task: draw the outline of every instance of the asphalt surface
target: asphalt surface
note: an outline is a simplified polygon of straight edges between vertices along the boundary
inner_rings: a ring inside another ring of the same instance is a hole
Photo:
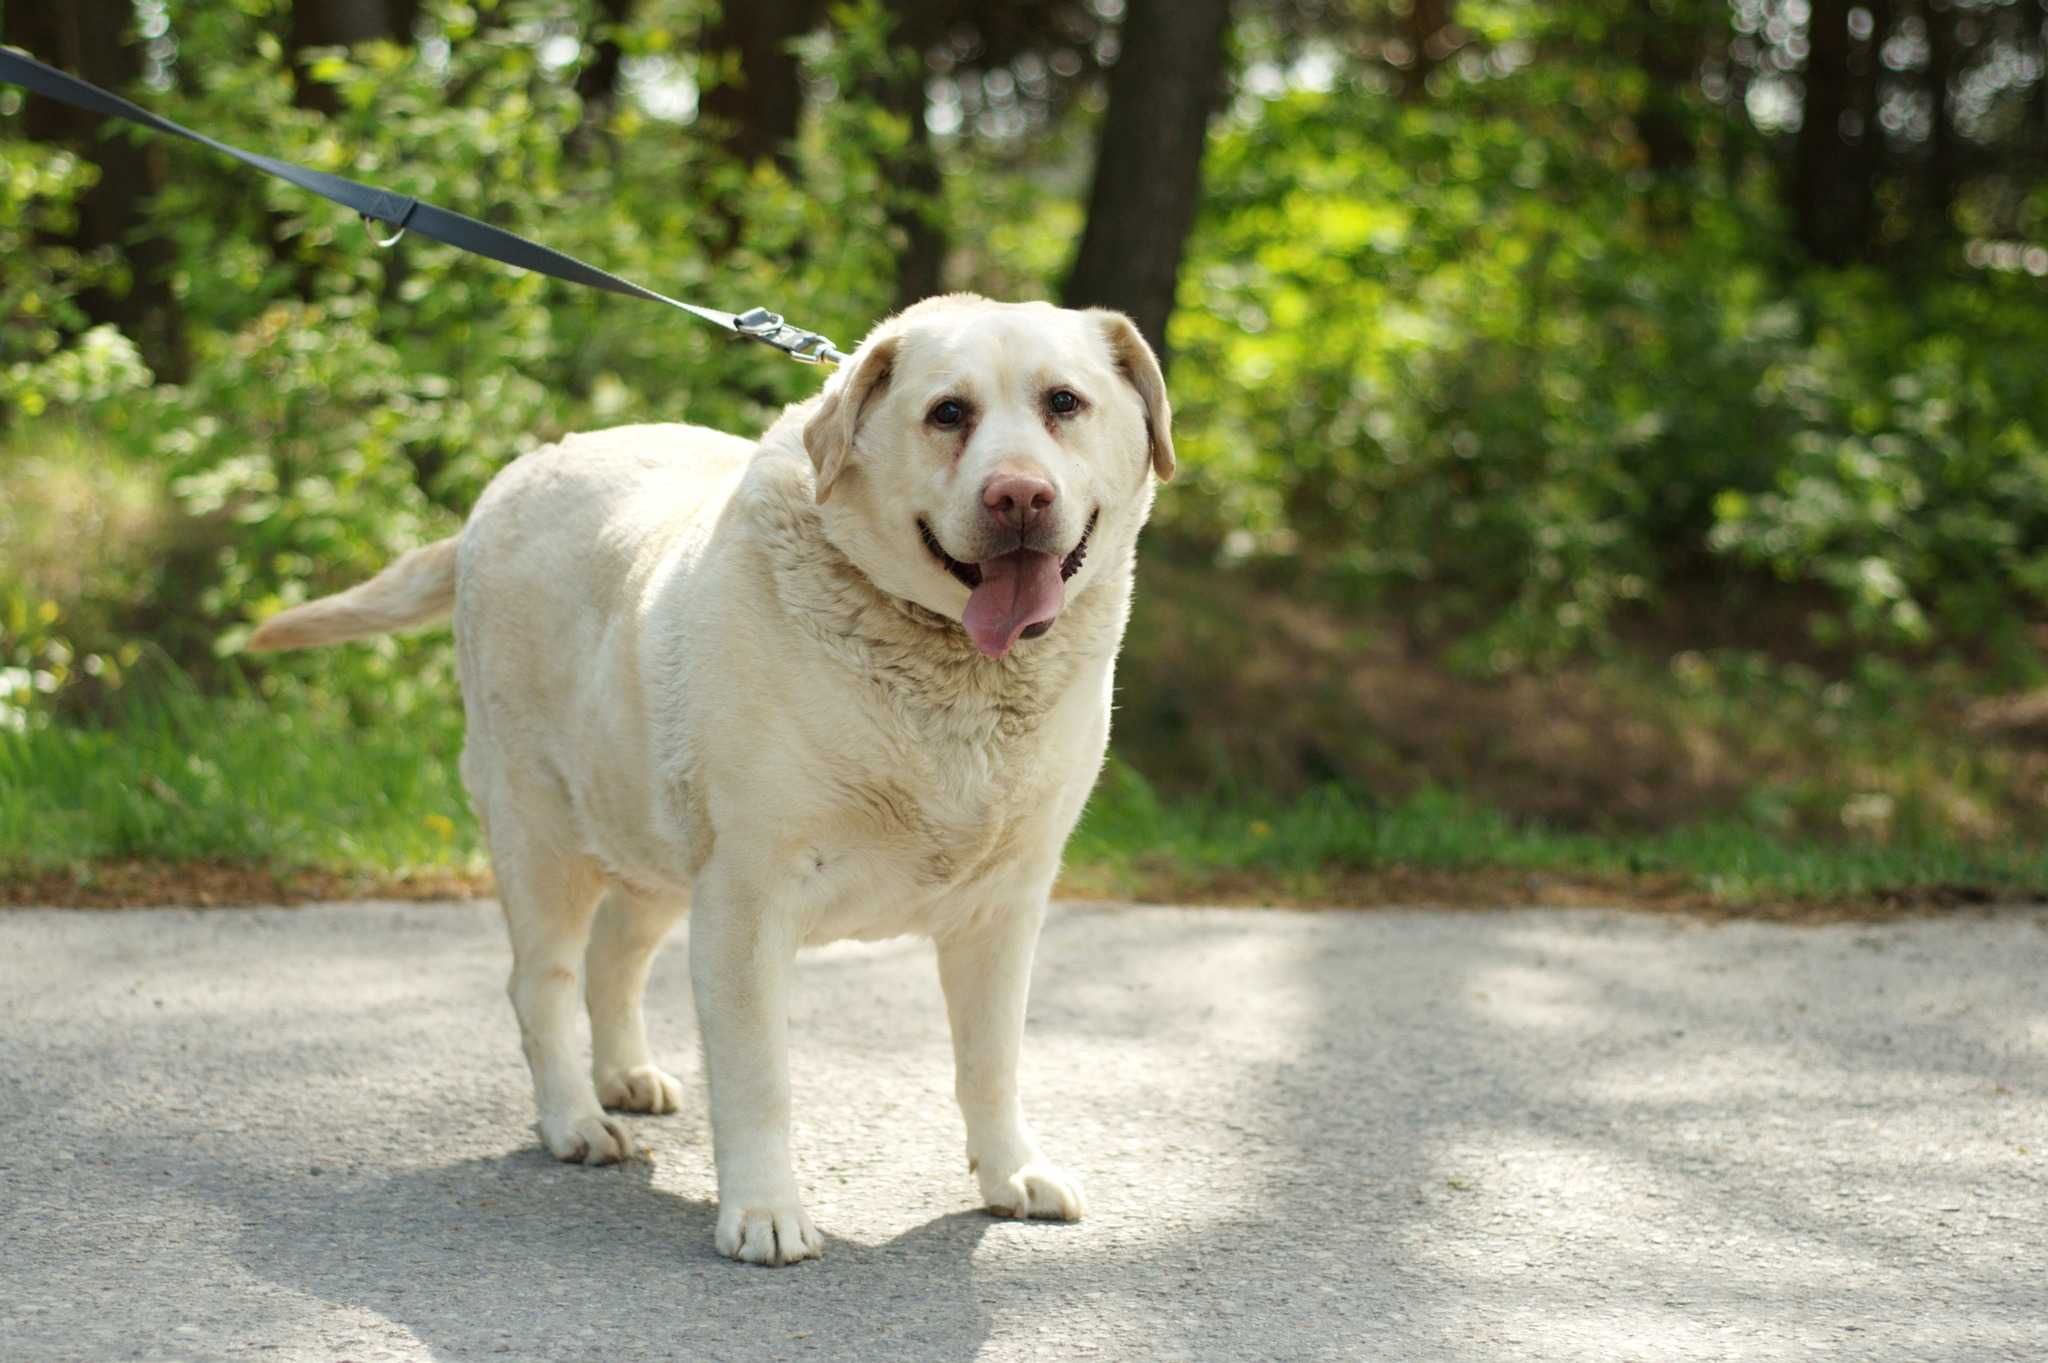
[[[713,1183],[685,955],[676,942],[657,964],[649,1014],[657,1049],[694,1095],[679,1117],[629,1119],[651,1157],[610,1170],[559,1166],[540,1152],[503,977],[510,957],[493,907],[362,904],[286,910],[0,912],[0,1360],[761,1359],[2048,1359],[2048,914],[2020,911],[1890,924],[1793,928],[1578,911],[1321,913],[1063,908],[1047,927],[1025,1055],[1027,1104],[1051,1153],[1084,1174],[1092,1212],[1080,1225],[1000,1222],[977,1212],[952,1099],[946,1026],[927,946],[904,942],[807,954],[793,1027],[799,1175],[828,1246],[823,1262],[773,1271],[728,1263],[713,1251]]]

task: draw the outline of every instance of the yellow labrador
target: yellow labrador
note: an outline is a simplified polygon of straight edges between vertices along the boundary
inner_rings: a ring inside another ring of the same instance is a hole
[[[1114,663],[1131,600],[1135,545],[1159,479],[1174,471],[1169,404],[1155,357],[1125,316],[951,296],[923,302],[877,327],[817,399],[789,408],[758,443],[703,428],[653,424],[576,436],[517,460],[493,481],[460,536],[410,553],[368,583],[273,616],[250,640],[255,650],[310,646],[427,624],[453,610],[468,728],[462,773],[488,835],[515,958],[510,988],[535,1086],[543,1142],[560,1159],[601,1165],[632,1150],[627,1131],[604,1111],[674,1112],[682,1093],[648,1053],[640,1004],[653,953],[687,906],[692,979],[707,1063],[719,1198],[716,1247],[749,1263],[790,1264],[822,1251],[791,1168],[785,1031],[794,955],[801,945],[917,933],[934,937],[956,1050],[956,1088],[982,1198],[998,1214],[1075,1219],[1084,1212],[1080,1181],[1045,1157],[1024,1118],[1015,1081],[1030,969],[1050,884],[1106,750]],[[585,1069],[572,1025],[580,994],[587,999],[595,1056]]]

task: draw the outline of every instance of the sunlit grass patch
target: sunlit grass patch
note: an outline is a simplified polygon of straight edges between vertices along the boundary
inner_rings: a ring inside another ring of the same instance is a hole
[[[0,868],[20,871],[106,859],[199,860],[396,871],[420,868],[467,868],[478,858],[478,832],[459,784],[460,716],[441,724],[415,715],[402,722],[350,714],[349,707],[292,693],[275,702],[248,692],[211,698],[177,685],[131,688],[110,723],[44,723],[0,736]]]
[[[1102,892],[1142,896],[1254,895],[1263,880],[1297,901],[1399,891],[1399,873],[1424,873],[1413,883],[1426,895],[1464,875],[1474,898],[1505,895],[1517,902],[1542,898],[1562,880],[1605,892],[1616,901],[1694,899],[1733,909],[1784,901],[1844,903],[1859,900],[2037,899],[2048,895],[2048,851],[2032,845],[1976,844],[1931,836],[1891,841],[1796,839],[1740,819],[1716,819],[1649,834],[1573,832],[1510,818],[1449,793],[1430,790],[1389,803],[1330,786],[1285,803],[1257,797],[1164,800],[1130,768],[1112,762],[1069,849],[1068,864],[1083,884]],[[1523,885],[1509,886],[1500,872],[1531,873]]]

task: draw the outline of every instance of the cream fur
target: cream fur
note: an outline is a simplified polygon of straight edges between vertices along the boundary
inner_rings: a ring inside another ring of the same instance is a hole
[[[1122,317],[954,297],[927,302],[877,328],[819,398],[789,409],[758,443],[690,426],[639,426],[574,437],[516,461],[491,484],[459,538],[412,553],[368,584],[275,617],[251,646],[295,647],[420,623],[451,596],[469,730],[462,772],[488,833],[515,956],[510,990],[535,1084],[543,1141],[558,1158],[597,1164],[631,1154],[629,1131],[604,1109],[673,1112],[682,1093],[647,1051],[640,1000],[653,952],[689,905],[691,966],[710,1087],[721,1252],[755,1263],[790,1263],[822,1251],[791,1167],[785,1034],[793,955],[804,944],[915,933],[935,938],[956,1048],[956,1088],[984,1203],[1003,1215],[1080,1217],[1079,1180],[1046,1160],[1022,1115],[1015,1074],[1035,938],[1059,859],[1106,751],[1113,666],[1129,607],[1136,538],[1152,501],[1152,474],[1172,471],[1170,414],[1152,355]],[[1060,490],[1047,530],[1065,553],[1099,510],[1089,548],[1051,632],[990,660],[958,626],[968,593],[923,546],[915,524],[923,516],[953,557],[972,562],[991,533],[979,489],[995,468],[1027,467]],[[937,394],[971,401],[978,416],[968,433],[937,432],[925,418]],[[1069,386],[1087,405],[1070,421],[1047,415],[1045,391]],[[593,1066],[583,1067],[573,1027],[580,991],[591,1015]]]

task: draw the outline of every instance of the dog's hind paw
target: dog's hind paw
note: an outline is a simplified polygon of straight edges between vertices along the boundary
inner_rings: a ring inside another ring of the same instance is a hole
[[[661,1115],[675,1113],[681,1108],[682,1086],[676,1078],[651,1065],[600,1073],[596,1078],[596,1088],[602,1105],[607,1109]]]
[[[543,1116],[540,1124],[543,1141],[557,1160],[594,1166],[616,1163],[634,1156],[638,1151],[623,1125],[600,1114],[554,1118]]]

